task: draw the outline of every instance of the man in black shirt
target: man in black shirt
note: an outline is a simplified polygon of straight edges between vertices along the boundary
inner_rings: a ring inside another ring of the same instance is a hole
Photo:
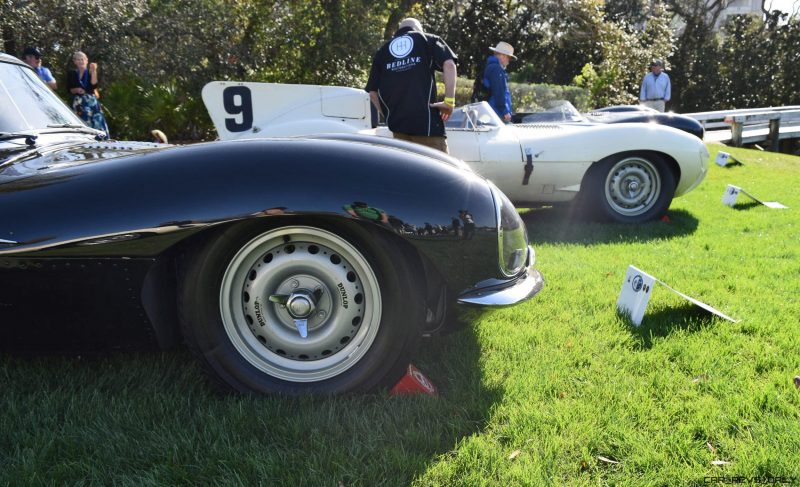
[[[402,20],[392,39],[385,43],[374,56],[369,79],[366,88],[372,102],[384,117],[395,138],[407,140],[448,152],[444,124],[452,113],[455,104],[456,64],[457,57],[442,39],[436,35],[424,33],[419,20],[409,18]],[[438,97],[435,80],[435,70],[442,71],[445,87],[444,102],[436,102]]]

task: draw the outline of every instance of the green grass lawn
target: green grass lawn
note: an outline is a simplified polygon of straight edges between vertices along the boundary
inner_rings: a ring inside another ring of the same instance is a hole
[[[77,484],[191,484],[324,486],[431,485],[701,485],[719,476],[780,477],[800,485],[800,392],[792,382],[800,371],[800,158],[747,150],[727,149],[743,164],[724,168],[712,164],[707,178],[696,191],[674,201],[667,220],[636,226],[587,223],[571,219],[569,208],[542,208],[523,213],[547,287],[533,300],[515,307],[472,314],[472,326],[462,332],[424,341],[414,362],[442,390],[439,397],[390,397],[384,394],[330,398],[298,397],[223,397],[214,393],[191,356],[183,350],[161,354],[110,354],[88,357],[0,357],[0,485]],[[641,327],[633,327],[615,313],[615,304],[629,263],[742,321],[734,324],[706,313],[663,288],[656,287]],[[720,203],[727,183],[738,185],[764,200],[777,200],[791,208],[780,211],[749,203],[743,195],[734,209]]]

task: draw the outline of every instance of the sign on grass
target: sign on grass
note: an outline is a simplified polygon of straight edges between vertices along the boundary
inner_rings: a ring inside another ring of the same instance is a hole
[[[719,151],[715,159],[715,163],[721,167],[725,167],[732,158],[730,154],[722,151]]]
[[[740,193],[745,195],[758,203],[773,209],[787,209],[788,207],[778,202],[770,201],[764,201],[760,200],[740,187],[734,185],[728,184],[722,198],[723,204],[732,207],[736,204],[736,201]]]
[[[627,270],[620,294],[617,303],[617,308],[619,312],[628,314],[632,322],[636,326],[640,325],[655,284],[656,283],[696,305],[726,320],[736,323],[737,321],[709,305],[680,292],[669,286],[662,281],[644,272],[630,264]]]

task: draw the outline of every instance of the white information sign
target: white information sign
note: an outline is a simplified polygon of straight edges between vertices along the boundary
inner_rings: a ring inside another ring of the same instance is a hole
[[[650,297],[655,278],[631,265],[628,268],[617,303],[617,309],[621,312],[625,312],[629,314],[632,322],[636,325],[640,325]]]
[[[730,154],[722,151],[719,151],[715,159],[715,163],[721,167],[725,167],[728,163],[731,158]]]
[[[760,200],[740,187],[734,185],[728,184],[722,198],[722,203],[733,208],[740,193],[745,195],[758,203],[773,209],[787,209],[788,207],[778,202],[766,201]]]
[[[739,194],[742,189],[738,187],[730,184],[728,184],[722,199],[722,203],[730,207],[734,207]]]
[[[729,321],[736,323],[737,321],[711,306],[678,291],[656,278],[630,264],[627,270],[620,294],[617,303],[618,312],[628,313],[633,324],[639,327],[643,317],[655,283],[658,283],[670,291],[711,313]]]

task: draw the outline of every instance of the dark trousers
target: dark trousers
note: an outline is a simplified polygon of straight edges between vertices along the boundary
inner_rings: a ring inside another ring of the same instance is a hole
[[[404,140],[420,144],[449,154],[446,138],[438,136],[420,136],[397,133],[393,132],[393,137],[402,140]]]

